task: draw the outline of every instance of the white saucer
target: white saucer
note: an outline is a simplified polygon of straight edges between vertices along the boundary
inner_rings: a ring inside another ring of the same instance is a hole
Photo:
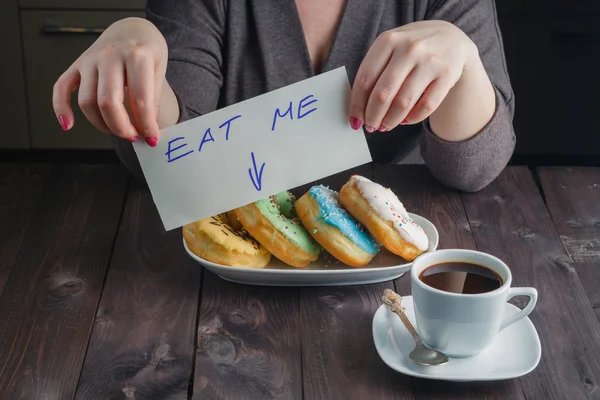
[[[397,279],[410,269],[412,264],[382,248],[367,267],[357,268],[349,267],[342,264],[325,251],[321,252],[319,259],[304,268],[295,268],[287,265],[273,257],[270,264],[263,269],[252,269],[233,267],[214,263],[201,258],[191,252],[182,237],[184,248],[190,257],[206,268],[228,281],[240,284],[266,286],[328,286],[359,285],[377,283]],[[429,239],[429,252],[436,250],[439,242],[439,234],[433,223],[421,216],[409,213],[411,218],[422,227]]]
[[[541,356],[541,346],[537,331],[528,317],[524,318],[501,331],[495,341],[484,352],[469,358],[451,358],[447,364],[439,366],[428,367],[420,366],[410,361],[408,356],[414,347],[414,340],[397,315],[392,313],[388,306],[382,305],[376,312],[373,319],[373,334],[375,346],[379,355],[386,364],[393,369],[406,375],[422,378],[459,382],[482,381],[491,381],[516,378],[532,371],[539,363]],[[416,329],[414,314],[412,296],[402,296],[402,303],[407,316]],[[513,314],[520,310],[515,306],[507,302],[505,312]]]

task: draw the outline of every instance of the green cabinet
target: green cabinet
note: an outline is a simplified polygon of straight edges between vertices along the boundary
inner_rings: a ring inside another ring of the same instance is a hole
[[[16,0],[0,0],[0,45],[4,59],[0,64],[0,86],[6,106],[0,107],[0,120],[2,124],[0,131],[0,149],[26,149],[30,147],[24,71],[23,64],[22,44],[20,36],[19,13]]]
[[[71,10],[130,10],[137,11],[144,10],[146,1],[144,0],[19,0],[19,6],[23,9],[45,9],[56,10],[60,9]]]

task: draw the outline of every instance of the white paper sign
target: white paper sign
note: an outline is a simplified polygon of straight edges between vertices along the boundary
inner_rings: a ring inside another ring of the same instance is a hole
[[[162,130],[160,143],[153,149],[141,141],[133,144],[165,229],[170,230],[200,219],[206,218],[299,186],[372,161],[363,130],[354,131],[349,124],[347,111],[350,97],[350,87],[345,68],[337,69],[230,106]]]

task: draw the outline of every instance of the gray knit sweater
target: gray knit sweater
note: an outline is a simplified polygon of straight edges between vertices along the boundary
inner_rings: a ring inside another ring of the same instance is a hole
[[[314,74],[297,9],[294,0],[147,0],[147,17],[164,35],[169,47],[167,79],[178,97],[182,122],[186,120],[310,77]],[[516,142],[512,124],[514,110],[514,98],[507,71],[494,2],[490,0],[348,0],[338,30],[323,71],[345,66],[352,84],[361,61],[378,35],[387,30],[419,20],[446,20],[461,28],[478,46],[481,58],[496,91],[496,111],[488,125],[472,138],[463,142],[451,143],[442,140],[432,133],[426,121],[422,125],[402,126],[388,132],[366,133],[373,160],[380,163],[400,162],[418,147],[425,162],[435,177],[444,184],[465,191],[478,191],[496,178],[511,157]],[[130,143],[116,138],[116,150],[124,164],[134,173],[141,175],[140,168]]]

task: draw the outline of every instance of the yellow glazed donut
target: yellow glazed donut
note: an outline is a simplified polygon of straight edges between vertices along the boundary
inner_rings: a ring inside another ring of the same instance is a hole
[[[321,249],[302,225],[296,214],[295,207],[295,199],[291,193],[285,191],[234,210],[243,227],[278,259],[291,266],[301,268],[316,260]]]
[[[340,191],[340,201],[346,210],[355,218],[389,251],[409,261],[413,261],[416,257],[428,250],[429,240],[423,229],[410,218],[404,206],[392,191],[362,176],[353,175]]]
[[[352,267],[359,267],[366,266],[379,251],[378,245],[369,233],[363,230],[361,226],[339,205],[338,193],[322,185],[313,187],[297,201],[296,208],[299,218],[316,241],[338,260]]]
[[[188,247],[194,254],[208,261],[218,264],[236,267],[260,269],[268,265],[271,259],[271,254],[256,240],[244,230],[233,229],[228,222],[227,213],[217,215],[185,225],[182,229],[182,233]]]
[[[232,210],[225,213],[228,221],[229,226],[233,229],[237,231],[239,231],[243,229],[243,227],[241,223],[237,217],[234,210]]]

